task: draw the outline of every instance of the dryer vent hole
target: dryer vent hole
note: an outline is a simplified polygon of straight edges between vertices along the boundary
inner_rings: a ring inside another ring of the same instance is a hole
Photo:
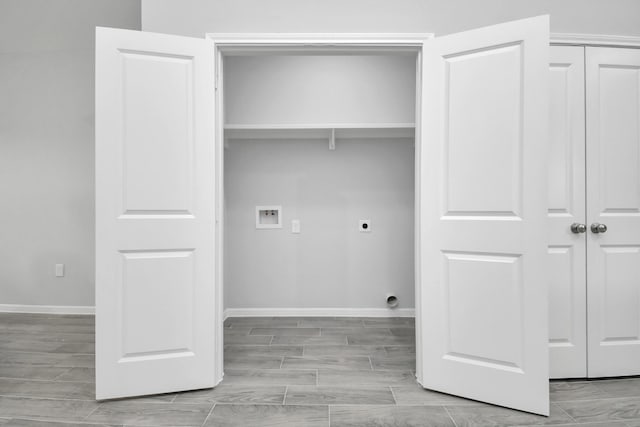
[[[393,308],[397,307],[399,302],[397,297],[393,295],[391,295],[387,297],[386,301],[387,305],[389,308]]]

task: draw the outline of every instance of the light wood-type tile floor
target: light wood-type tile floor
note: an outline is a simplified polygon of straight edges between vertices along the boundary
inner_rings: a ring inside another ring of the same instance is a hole
[[[101,402],[96,401],[94,393],[94,317],[88,316],[15,314],[0,313],[0,426],[80,427],[85,426],[339,426],[439,426],[446,427],[481,426],[530,426],[539,425],[609,427],[640,427],[640,378],[592,381],[551,381],[550,386],[552,409],[548,418],[492,406],[422,389],[414,382],[415,348],[413,319],[404,318],[229,318],[225,323],[225,380],[214,389]]]

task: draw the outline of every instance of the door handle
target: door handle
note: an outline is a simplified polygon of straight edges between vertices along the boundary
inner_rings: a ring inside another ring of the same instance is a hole
[[[607,230],[607,226],[604,224],[597,223],[593,223],[590,228],[591,228],[592,233],[598,234],[599,233],[605,233]]]
[[[581,223],[574,223],[571,225],[571,229],[572,233],[578,234],[581,233],[585,233],[587,229],[586,225]]]

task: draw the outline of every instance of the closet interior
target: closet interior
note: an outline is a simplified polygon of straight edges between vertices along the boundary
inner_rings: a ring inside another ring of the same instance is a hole
[[[233,52],[222,57],[224,120],[224,256],[225,310],[229,313],[247,314],[272,309],[281,314],[310,309],[356,314],[368,309],[387,309],[387,297],[395,295],[399,310],[414,308],[414,237],[416,74],[417,51],[406,49],[387,51],[359,49],[299,50],[281,48],[274,52]],[[279,215],[275,226],[260,227],[260,211],[269,206],[272,216]]]

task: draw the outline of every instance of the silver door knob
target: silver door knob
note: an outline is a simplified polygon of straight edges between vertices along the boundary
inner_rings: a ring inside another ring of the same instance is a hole
[[[579,223],[574,223],[571,225],[571,229],[572,233],[578,234],[581,233],[585,233],[587,229],[587,227],[585,224]]]
[[[590,228],[591,228],[592,233],[597,233],[595,234],[601,233],[605,233],[607,230],[607,226],[604,224],[597,223],[593,223]]]

